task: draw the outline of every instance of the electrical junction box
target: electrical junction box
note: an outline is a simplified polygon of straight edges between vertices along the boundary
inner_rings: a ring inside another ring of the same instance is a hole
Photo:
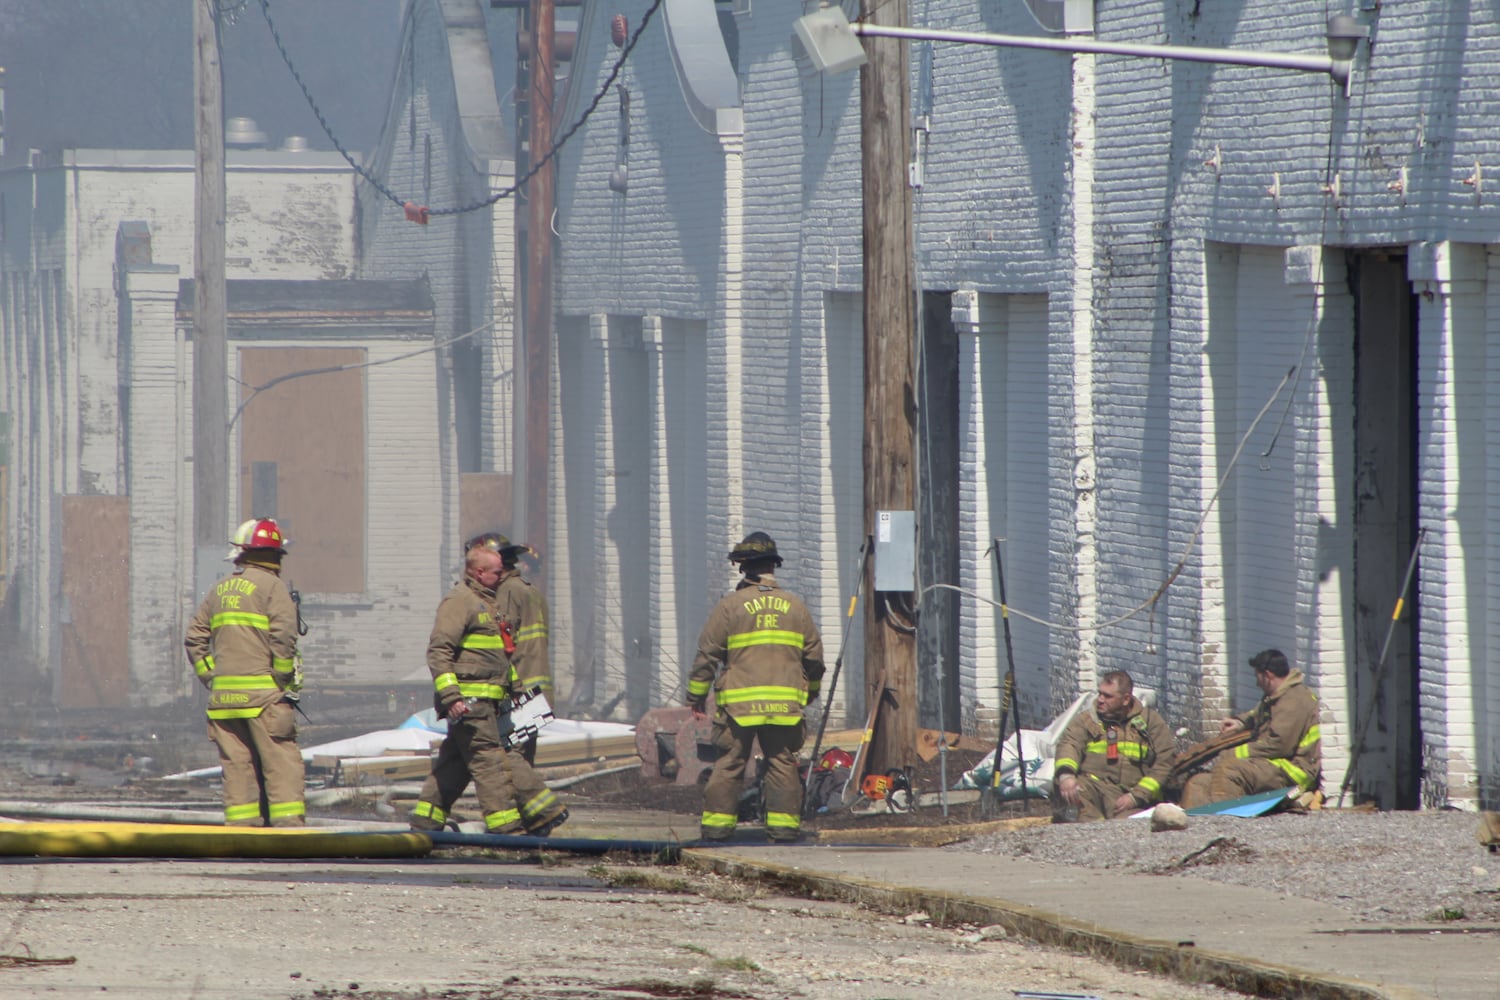
[[[912,592],[916,591],[916,524],[914,511],[877,511],[875,519],[874,546],[874,586],[876,591]]]

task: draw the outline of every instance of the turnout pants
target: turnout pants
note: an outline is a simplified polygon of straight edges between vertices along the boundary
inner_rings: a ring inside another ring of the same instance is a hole
[[[1184,786],[1181,804],[1185,809],[1278,789],[1291,787],[1294,783],[1286,773],[1264,758],[1236,758],[1230,750],[1216,757],[1210,774],[1194,774]]]
[[[799,836],[802,790],[797,768],[797,755],[804,743],[805,731],[801,720],[794,725],[741,726],[721,712],[713,725],[712,741],[719,754],[704,790],[704,809],[701,819],[701,836],[709,840],[729,839],[736,827],[745,769],[751,757],[752,742],[758,740],[768,766],[761,782],[766,811],[766,832],[770,840],[794,840]]]
[[[283,700],[269,706],[253,718],[208,720],[208,734],[217,747],[223,771],[223,795],[226,826],[305,826],[304,783],[304,766],[296,740],[295,709]]]
[[[1113,782],[1091,775],[1083,774],[1078,776],[1078,787],[1081,797],[1076,822],[1091,822],[1126,817],[1138,810],[1136,806],[1127,811],[1116,814],[1114,807],[1116,800],[1131,790]],[[1060,795],[1057,800],[1059,806],[1063,805]],[[1060,818],[1059,821],[1072,821]]]
[[[472,701],[469,712],[458,721],[452,723],[409,820],[412,828],[422,830],[443,829],[453,805],[472,781],[488,833],[513,834],[539,830],[562,813],[564,807],[517,750],[507,751],[500,742],[498,713],[493,701]]]

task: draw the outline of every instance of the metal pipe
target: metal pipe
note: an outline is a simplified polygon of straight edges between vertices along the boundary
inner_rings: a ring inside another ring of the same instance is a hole
[[[850,29],[857,35],[1063,51],[1144,57],[1288,69],[1324,73],[1339,79],[1340,67],[1347,74],[1348,62],[1325,55],[1304,55],[1236,49],[1175,46],[1141,43],[1114,43],[1075,38],[1050,38],[967,32],[922,28],[906,28],[857,22],[850,24]]]

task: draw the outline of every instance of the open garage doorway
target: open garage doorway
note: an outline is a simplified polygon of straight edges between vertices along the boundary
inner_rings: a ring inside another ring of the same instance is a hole
[[[1417,578],[1401,593],[1417,534],[1418,491],[1417,330],[1418,300],[1407,277],[1405,251],[1351,251],[1348,272],[1355,309],[1354,662],[1351,738],[1363,731],[1362,746],[1350,748],[1356,754],[1352,789],[1357,800],[1374,801],[1381,809],[1413,809],[1421,807],[1421,735],[1418,709]],[[1325,775],[1325,788],[1335,792],[1344,775]],[[1403,599],[1401,613],[1393,619],[1398,599]]]

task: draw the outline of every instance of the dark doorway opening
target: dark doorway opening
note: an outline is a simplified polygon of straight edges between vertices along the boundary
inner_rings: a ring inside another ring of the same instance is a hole
[[[1354,668],[1351,703],[1356,714],[1351,734],[1364,733],[1353,764],[1355,800],[1374,801],[1381,809],[1415,809],[1421,806],[1421,737],[1418,691],[1420,672],[1417,638],[1417,578],[1402,594],[1402,585],[1418,532],[1418,483],[1417,336],[1419,301],[1406,276],[1406,257],[1403,251],[1352,251],[1348,270],[1355,311]],[[1394,615],[1399,600],[1403,611]]]

